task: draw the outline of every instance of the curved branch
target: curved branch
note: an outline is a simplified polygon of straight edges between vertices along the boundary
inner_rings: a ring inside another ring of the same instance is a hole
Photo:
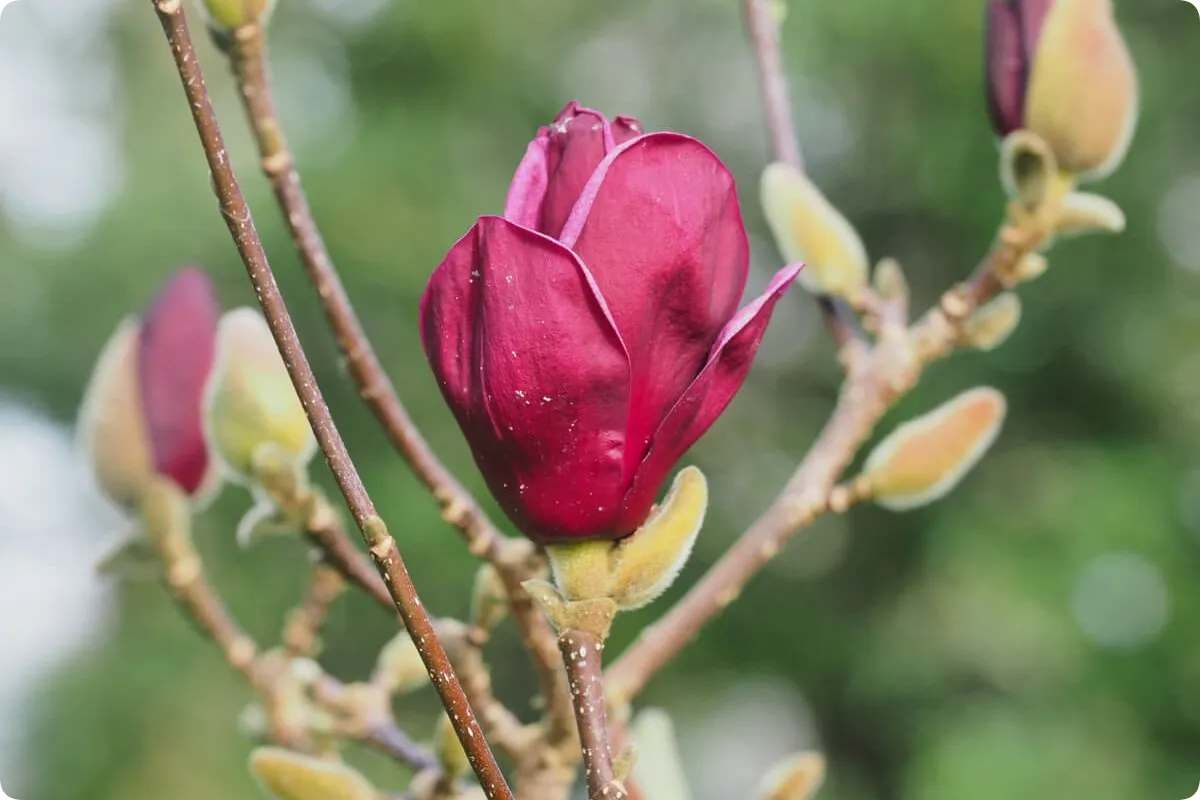
[[[257,234],[250,211],[231,166],[196,55],[181,0],[152,0],[169,44],[208,161],[220,207],[297,392],[325,458],[416,645],[450,719],[488,798],[512,799],[512,794],[486,741],[420,600],[394,541],[369,496],[340,435],[303,350]]]

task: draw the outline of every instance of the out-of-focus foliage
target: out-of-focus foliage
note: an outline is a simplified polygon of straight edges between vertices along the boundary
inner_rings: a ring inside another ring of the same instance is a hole
[[[747,796],[768,767],[787,754],[818,746],[829,760],[822,800],[1071,798],[1176,800],[1194,792],[1200,769],[1200,103],[1194,72],[1200,23],[1185,2],[1116,3],[1144,88],[1143,117],[1126,163],[1096,190],[1117,201],[1129,219],[1124,234],[1059,241],[1045,276],[1022,290],[1022,324],[996,352],[961,354],[936,367],[888,419],[884,431],[979,382],[997,386],[1009,400],[1008,422],[988,457],[944,501],[904,516],[866,507],[821,523],[790,545],[658,680],[643,700],[673,711],[696,800]],[[417,299],[431,269],[477,215],[501,210],[508,178],[534,131],[570,99],[698,136],[716,150],[738,176],[755,256],[754,291],[778,265],[756,198],[756,180],[769,159],[749,54],[733,0],[567,3],[544,0],[286,0],[271,23],[281,105],[319,222],[380,355],[431,441],[479,496],[484,487],[423,360],[417,332]],[[0,21],[0,102],[5,110],[0,136],[0,390],[27,398],[68,423],[104,339],[176,265],[198,262],[212,271],[227,307],[254,301],[214,203],[186,107],[148,2],[21,0]],[[981,87],[982,0],[792,0],[784,34],[794,107],[812,178],[860,232],[870,253],[900,260],[919,306],[974,266],[993,236],[1004,205]],[[120,619],[108,641],[51,672],[29,709],[20,779],[4,778],[5,790],[24,800],[248,800],[259,796],[244,766],[251,744],[233,733],[249,693],[152,581],[119,587]],[[711,507],[692,560],[664,599],[616,621],[610,656],[686,589],[772,497],[817,432],[833,402],[839,375],[810,298],[798,289],[785,298],[744,391],[688,458],[710,477]],[[264,185],[219,55],[208,45],[201,52],[232,149],[282,286],[341,427],[433,613],[467,614],[476,565],[377,430],[349,384]],[[196,526],[199,544],[235,612],[255,635],[270,642],[308,572],[303,547],[277,537],[241,552],[232,532],[250,497],[233,487]],[[394,623],[355,596],[338,604],[326,634],[325,666],[348,679],[367,676]],[[532,679],[508,622],[490,647],[498,691],[526,718]],[[403,698],[400,718],[418,737],[433,732],[437,710],[430,692]],[[372,754],[352,752],[351,761],[382,786],[395,784],[396,769]],[[38,537],[35,523],[0,537]]]

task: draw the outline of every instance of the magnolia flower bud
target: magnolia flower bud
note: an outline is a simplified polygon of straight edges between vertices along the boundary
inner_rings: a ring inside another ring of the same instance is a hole
[[[213,287],[202,271],[187,267],[173,274],[139,318],[124,320],[105,347],[87,387],[78,423],[78,437],[101,491],[117,506],[129,510],[136,506],[151,477],[157,474],[171,480],[198,506],[211,497],[218,482],[200,421],[204,386],[212,368],[218,307]]]
[[[380,794],[361,774],[341,762],[311,757],[277,747],[263,747],[255,750],[250,757],[249,764],[251,772],[266,793],[277,800],[376,800]]]
[[[207,400],[206,427],[214,448],[230,472],[242,478],[253,478],[254,455],[266,445],[289,455],[298,463],[306,463],[312,456],[316,444],[309,424],[266,322],[257,310],[240,307],[225,314],[218,329],[218,356]]]
[[[371,681],[382,687],[388,694],[405,693],[421,688],[429,684],[429,675],[414,642],[407,631],[401,631],[380,652]]]
[[[209,27],[220,33],[231,33],[236,30],[250,25],[265,24],[273,8],[275,0],[201,0],[201,7],[204,11]]]
[[[454,778],[463,777],[471,768],[470,761],[447,715],[443,712],[439,717],[436,724],[433,742],[433,750],[445,775]]]
[[[1062,168],[1092,180],[1106,176],[1121,162],[1130,144],[1137,116],[1138,90],[1134,64],[1113,16],[1112,0],[1056,0],[1045,17],[1031,71],[1026,106],[1026,127],[1043,137],[1052,147]]]
[[[104,348],[91,377],[80,414],[79,435],[81,445],[87,453],[97,482],[104,495],[121,508],[131,508],[136,505],[143,489],[152,473],[148,438],[141,415],[138,397],[136,346],[139,326],[134,318],[123,321]]]
[[[996,132],[1002,136],[1023,127],[1043,138],[1056,155],[1059,166],[1083,179],[1097,179],[1110,173],[1125,156],[1135,125],[1139,100],[1135,67],[1113,16],[1112,0],[993,0],[988,4],[986,69],[989,109]]]
[[[763,780],[760,790],[761,800],[810,800],[817,792],[824,780],[826,769],[825,759],[820,753],[806,752],[787,758],[775,766]]]
[[[930,503],[946,495],[982,457],[997,436],[1006,411],[1006,401],[1001,393],[989,387],[979,387],[963,393],[927,414],[902,424],[878,445],[867,459],[861,479],[867,491],[879,505],[894,511],[908,510]]]
[[[854,302],[866,283],[869,265],[866,251],[855,229],[800,170],[786,163],[771,163],[763,172],[761,184],[761,200],[768,224],[785,262],[806,264],[796,280],[810,292],[838,296]]]
[[[963,328],[963,339],[966,344],[982,351],[991,351],[1007,340],[1019,323],[1021,315],[1021,303],[1019,298],[1014,292],[1004,292],[975,311],[965,322]]]

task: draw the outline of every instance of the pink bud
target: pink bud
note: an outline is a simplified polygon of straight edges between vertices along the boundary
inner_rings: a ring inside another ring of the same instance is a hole
[[[211,282],[201,270],[186,267],[173,275],[146,310],[141,321],[126,320],[106,346],[87,389],[80,417],[80,435],[102,490],[115,503],[127,509],[135,505],[152,473],[167,477],[191,498],[202,498],[214,484],[215,472],[201,424],[201,410],[206,381],[213,363],[218,305]]]

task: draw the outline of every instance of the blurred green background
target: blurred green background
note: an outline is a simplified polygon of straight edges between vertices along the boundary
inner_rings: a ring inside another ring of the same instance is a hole
[[[1116,10],[1139,67],[1145,107],[1128,161],[1099,189],[1126,209],[1127,233],[1059,243],[1046,276],[1023,290],[1024,322],[997,353],[960,355],[937,367],[887,420],[886,428],[980,382],[1000,387],[1010,399],[1010,416],[993,452],[946,501],[906,516],[866,508],[823,522],[791,544],[644,694],[675,716],[698,800],[749,797],[756,779],[779,755],[816,745],[831,759],[824,800],[1074,798],[1180,800],[1200,783],[1200,173],[1200,87],[1191,78],[1200,44],[1197,12],[1179,0],[1118,1]],[[168,271],[185,262],[208,267],[229,306],[254,301],[209,191],[206,169],[156,21],[147,0],[21,0],[0,21],[0,408],[0,653],[11,665],[0,671],[0,780],[20,800],[254,799],[236,719],[251,695],[152,581],[104,584],[89,576],[90,559],[118,528],[83,492],[66,437],[94,359],[120,318],[145,304]],[[280,0],[272,30],[279,99],[319,223],[378,352],[432,443],[478,496],[484,488],[423,360],[416,328],[416,301],[432,268],[477,215],[501,210],[508,179],[532,133],[570,99],[702,138],[739,177],[755,258],[751,292],[779,265],[755,199],[767,148],[749,50],[733,0],[573,3],[544,0]],[[872,255],[899,258],[923,307],[976,263],[993,236],[1003,207],[981,89],[982,0],[792,0],[784,34],[795,114],[811,174],[860,229]],[[685,461],[701,465],[715,486],[709,521],[686,573],[667,597],[616,624],[613,655],[699,575],[775,495],[832,408],[839,374],[811,301],[797,289],[784,299],[745,390]],[[207,42],[201,53],[235,159],[296,321],[348,443],[434,614],[464,614],[474,564],[353,394],[260,175],[222,61]],[[249,496],[231,487],[200,523],[204,554],[235,613],[262,641],[272,642],[306,575],[304,548],[279,538],[240,552],[232,532]],[[346,679],[362,677],[393,627],[370,603],[354,596],[338,604],[327,630],[324,665]],[[499,692],[526,718],[531,681],[525,658],[507,626],[490,651]],[[429,733],[436,707],[430,692],[403,702],[399,718],[418,737]],[[404,777],[378,758],[355,752],[355,761],[386,785]]]

